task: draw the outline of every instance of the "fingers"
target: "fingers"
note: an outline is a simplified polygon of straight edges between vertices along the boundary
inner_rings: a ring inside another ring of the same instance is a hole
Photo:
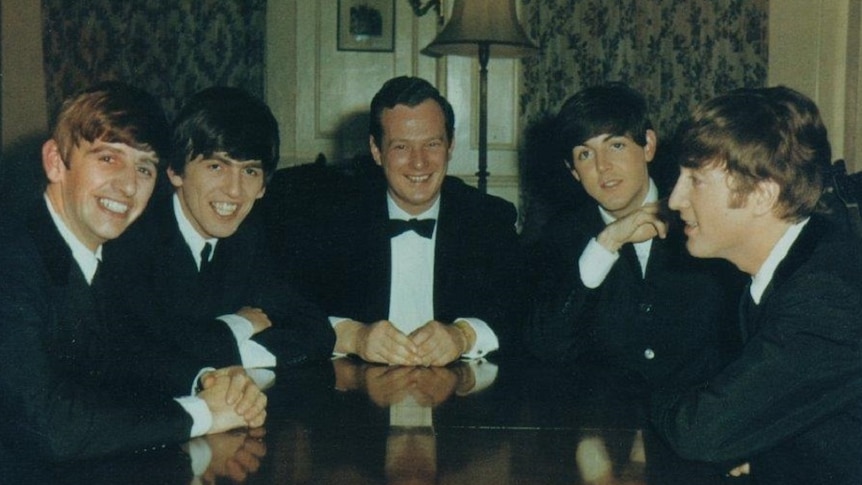
[[[461,332],[437,321],[430,321],[411,335],[411,338],[417,346],[422,366],[443,366],[455,360],[460,356],[463,346],[463,342],[457,339],[455,332]]]
[[[417,347],[413,341],[397,329],[389,321],[379,321],[363,329],[359,335],[358,353],[365,361],[400,365],[418,365],[420,361]]]

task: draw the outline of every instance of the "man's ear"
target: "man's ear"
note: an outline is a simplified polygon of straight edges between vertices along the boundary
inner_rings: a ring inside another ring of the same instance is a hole
[[[42,162],[44,171],[48,179],[52,184],[63,180],[67,168],[64,162],[58,146],[55,140],[50,139],[42,145]]]
[[[574,166],[573,162],[570,166],[565,160],[564,163],[567,168],[575,180],[580,183],[581,181],[580,177],[577,171]]]
[[[644,148],[645,160],[647,163],[651,162],[654,158],[656,153],[657,145],[657,136],[654,130],[648,129],[645,134],[646,143],[643,148]]]
[[[756,215],[772,214],[779,200],[780,192],[780,187],[774,180],[770,179],[759,181],[754,189],[749,195],[748,203],[753,204]]]
[[[380,150],[376,144],[373,136],[369,135],[369,145],[372,156],[376,164],[379,166],[381,165],[381,154]]]
[[[183,181],[182,176],[176,173],[171,167],[167,167],[166,172],[167,176],[171,183],[175,188],[181,187],[183,185]]]

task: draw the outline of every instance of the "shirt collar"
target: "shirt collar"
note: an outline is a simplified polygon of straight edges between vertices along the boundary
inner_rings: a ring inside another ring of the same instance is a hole
[[[197,261],[206,243],[211,243],[213,250],[210,254],[214,254],[215,246],[219,239],[215,238],[207,239],[201,236],[188,219],[184,213],[181,206],[178,195],[174,192],[172,204],[175,216],[181,234],[184,240],[192,252]]]
[[[400,219],[407,220],[415,218],[418,219],[437,219],[439,214],[440,196],[437,197],[437,199],[431,207],[422,213],[414,216],[408,213],[398,206],[388,191],[387,192],[387,204],[389,217],[393,219]]]
[[[76,262],[84,275],[87,282],[91,283],[102,257],[102,245],[98,246],[95,252],[91,250],[78,239],[68,228],[60,216],[54,209],[46,194],[44,198],[50,215],[62,238],[70,248],[73,258]]]
[[[775,245],[767,258],[752,279],[750,290],[751,296],[755,303],[759,304],[764,292],[774,275],[775,270],[780,263],[786,256],[790,248],[795,241],[810,218],[806,218],[801,222],[791,225]]]
[[[649,187],[648,192],[646,196],[642,205],[658,201],[658,191],[657,187],[651,178],[649,178]],[[616,221],[616,218],[599,205],[599,210],[601,217],[603,221],[606,225]]]

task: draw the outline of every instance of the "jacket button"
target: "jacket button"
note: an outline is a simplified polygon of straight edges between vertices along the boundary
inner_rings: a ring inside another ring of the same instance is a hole
[[[641,313],[647,313],[647,314],[652,312],[652,305],[647,303],[643,303],[639,305]]]
[[[655,353],[652,348],[647,348],[644,352],[644,356],[647,360],[651,360],[655,358]]]

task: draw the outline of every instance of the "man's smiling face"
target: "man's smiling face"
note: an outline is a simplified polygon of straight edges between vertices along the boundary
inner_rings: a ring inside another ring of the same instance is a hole
[[[260,161],[240,161],[232,159],[225,152],[217,152],[207,159],[201,154],[186,163],[183,173],[178,174],[169,169],[168,176],[177,193],[184,214],[200,235],[206,239],[228,237],[235,233],[239,226],[250,212],[256,200],[262,197],[265,191],[265,175]]]

